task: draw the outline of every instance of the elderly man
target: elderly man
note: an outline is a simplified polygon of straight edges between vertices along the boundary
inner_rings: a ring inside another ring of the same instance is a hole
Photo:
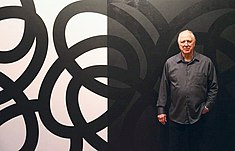
[[[196,40],[194,35],[192,31],[188,30],[185,30],[179,33],[178,40],[178,44],[181,52],[169,58],[166,62],[164,66],[162,77],[159,90],[159,95],[157,103],[158,113],[157,117],[160,123],[165,124],[168,118],[166,108],[167,100],[171,101],[170,102],[169,113],[169,132],[170,146],[169,144],[170,151],[200,151],[200,146],[202,138],[202,135],[204,124],[203,116],[211,110],[216,98],[218,90],[218,85],[216,75],[216,71],[214,66],[211,60],[207,57],[194,51]]]

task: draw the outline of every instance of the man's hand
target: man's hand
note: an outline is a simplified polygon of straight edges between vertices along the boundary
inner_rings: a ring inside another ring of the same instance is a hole
[[[202,114],[205,114],[209,112],[209,109],[205,106],[202,112]]]
[[[163,124],[164,125],[165,125],[167,121],[166,116],[166,114],[159,114],[157,117],[159,122]]]

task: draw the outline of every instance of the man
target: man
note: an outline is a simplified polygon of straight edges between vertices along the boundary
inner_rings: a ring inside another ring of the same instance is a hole
[[[179,33],[178,40],[178,44],[181,51],[180,53],[173,56],[167,60],[164,66],[162,77],[160,85],[158,101],[157,102],[158,114],[157,119],[158,117],[159,122],[165,125],[168,119],[166,111],[167,105],[167,100],[171,101],[170,102],[169,113],[169,135],[170,143],[169,147],[170,151],[200,151],[200,145],[202,138],[202,134],[204,122],[203,117],[206,114],[211,110],[216,98],[218,90],[218,85],[216,75],[216,71],[214,66],[211,60],[207,57],[194,51],[196,40],[194,35],[192,31],[188,30],[185,30]]]

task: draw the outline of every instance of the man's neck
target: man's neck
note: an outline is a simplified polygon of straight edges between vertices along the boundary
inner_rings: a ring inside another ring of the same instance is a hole
[[[187,54],[183,54],[182,52],[182,55],[184,59],[185,62],[190,62],[193,58],[193,53]]]

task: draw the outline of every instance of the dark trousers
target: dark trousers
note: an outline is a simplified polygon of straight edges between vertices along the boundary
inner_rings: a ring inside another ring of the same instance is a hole
[[[172,121],[169,122],[169,139],[170,143],[169,148],[170,151],[200,151],[202,150],[201,147],[203,139],[203,131],[205,124],[205,122],[203,118],[197,122],[193,124],[179,124]]]

